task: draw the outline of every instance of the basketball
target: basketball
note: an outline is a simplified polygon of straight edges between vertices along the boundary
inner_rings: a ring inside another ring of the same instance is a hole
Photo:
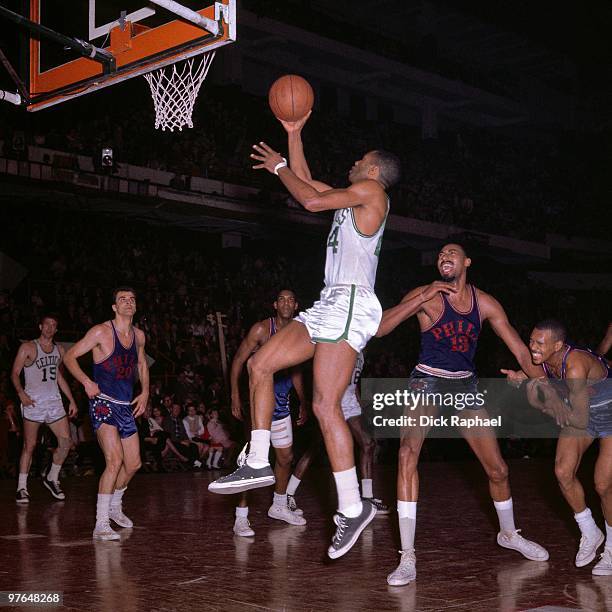
[[[270,88],[268,96],[269,105],[274,115],[281,120],[293,122],[298,120],[306,115],[312,108],[314,101],[314,93],[310,84],[303,78],[297,75],[284,75],[275,81]]]

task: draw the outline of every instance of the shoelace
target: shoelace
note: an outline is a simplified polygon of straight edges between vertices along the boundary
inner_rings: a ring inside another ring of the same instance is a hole
[[[509,539],[512,539],[515,535],[526,544],[528,548],[529,548],[533,551],[537,551],[541,548],[540,547],[539,545],[529,540],[528,540],[521,535],[520,534],[521,531],[522,530],[518,529],[514,531],[513,530],[512,535]]]
[[[297,509],[297,504],[294,497],[289,495],[287,497],[287,505],[289,509],[293,512]]]
[[[337,530],[334,536],[334,544],[339,545],[343,537],[346,528],[348,524],[347,518],[341,514],[336,514],[334,518],[337,526]]]

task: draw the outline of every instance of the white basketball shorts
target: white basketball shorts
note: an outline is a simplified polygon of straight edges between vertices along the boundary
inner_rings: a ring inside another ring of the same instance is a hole
[[[376,295],[368,288],[356,285],[333,285],[322,290],[319,300],[310,308],[299,313],[295,319],[305,325],[313,343],[338,343],[344,340],[357,352],[363,350],[368,342],[377,332],[382,316],[382,308]]]

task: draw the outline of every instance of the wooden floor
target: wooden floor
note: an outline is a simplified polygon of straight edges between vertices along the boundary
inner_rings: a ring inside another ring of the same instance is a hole
[[[547,563],[531,562],[495,544],[495,516],[479,466],[474,463],[428,463],[421,468],[422,493],[417,520],[417,582],[405,587],[388,587],[385,576],[397,565],[399,542],[395,515],[376,518],[347,556],[332,562],[325,555],[332,529],[331,516],[335,501],[329,472],[313,469],[297,493],[309,524],[304,527],[290,526],[266,517],[272,490],[260,489],[253,494],[250,519],[257,536],[247,539],[232,535],[234,498],[209,494],[206,487],[215,473],[137,474],[126,494],[123,508],[136,524],[132,530],[122,530],[121,542],[92,542],[91,535],[94,519],[97,480],[93,477],[69,478],[62,481],[68,500],[56,503],[38,481],[30,481],[31,504],[21,508],[14,503],[14,482],[0,480],[0,590],[63,590],[65,609],[117,611],[148,610],[235,610],[346,611],[369,610],[434,611],[595,610],[612,610],[612,577],[592,577],[590,567],[578,569],[573,564],[578,538],[578,531],[553,482],[552,461],[521,460],[510,464],[517,523],[525,535],[547,547],[552,559]],[[394,469],[379,465],[374,482],[375,494],[394,506]]]

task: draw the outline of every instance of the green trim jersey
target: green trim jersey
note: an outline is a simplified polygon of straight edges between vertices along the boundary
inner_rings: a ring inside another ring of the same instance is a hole
[[[37,350],[36,359],[28,366],[24,367],[25,386],[24,389],[26,393],[34,402],[61,401],[61,395],[58,387],[57,376],[59,366],[61,361],[61,357],[57,345],[53,344],[53,349],[48,353],[43,350],[37,340],[33,340]]]
[[[325,270],[325,286],[344,285],[356,285],[368,288],[374,292],[375,280],[383,234],[389,211],[390,202],[387,197],[387,212],[383,221],[377,231],[371,235],[363,234],[357,227],[353,208],[338,209],[335,213],[333,222],[328,237]]]

